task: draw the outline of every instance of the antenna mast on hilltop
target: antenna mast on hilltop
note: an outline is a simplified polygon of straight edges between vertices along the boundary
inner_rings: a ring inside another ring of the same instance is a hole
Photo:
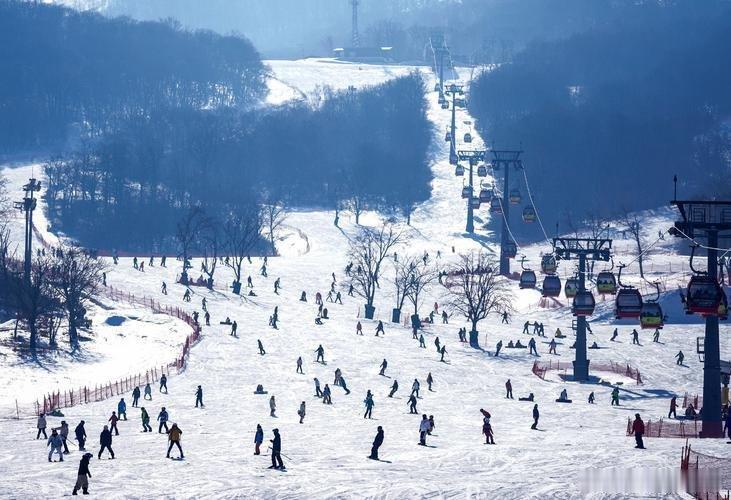
[[[353,47],[359,47],[358,19],[358,7],[361,0],[350,0],[352,7],[352,43]]]

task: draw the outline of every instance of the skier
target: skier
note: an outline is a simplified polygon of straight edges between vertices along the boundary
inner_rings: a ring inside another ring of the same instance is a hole
[[[86,439],[85,424],[84,420],[81,420],[74,430],[76,438],[78,445],[79,451],[85,451],[85,443]]]
[[[372,394],[370,390],[368,390],[365,398],[364,403],[366,410],[364,414],[364,419],[366,418],[371,419],[372,417],[372,409],[375,404],[373,398]]]
[[[616,327],[614,330],[611,338],[610,341],[615,341],[618,335],[618,330]]]
[[[376,436],[373,442],[370,456],[367,458],[374,460],[379,460],[378,451],[383,442],[384,438],[384,432],[381,426],[378,426]]]
[[[301,357],[302,356],[298,357],[296,364],[297,365],[296,372],[297,373],[303,374],[303,370],[302,366],[303,362]]]
[[[645,430],[644,422],[642,420],[639,413],[635,413],[635,419],[632,426],[631,434],[634,434],[636,442],[635,448],[641,449],[645,449],[643,441],[643,437]]]
[[[202,300],[202,309],[203,311],[207,311],[207,301],[205,297],[203,297]]]
[[[133,391],[132,394],[133,400],[132,404],[133,408],[138,406],[138,402],[140,395],[140,391],[141,393],[139,386],[136,386]]]
[[[314,379],[316,396],[320,398],[324,396],[323,395],[320,388],[320,384],[319,379],[315,377]]]
[[[317,353],[317,355],[316,362],[320,362],[325,365],[324,354],[324,349],[321,344],[320,344],[316,350],[313,352]]]
[[[436,349],[439,354],[441,351],[440,341],[438,336],[437,336],[434,341],[436,348]]]
[[[670,419],[671,415],[675,418],[677,418],[676,410],[677,406],[677,400],[676,396],[671,397],[670,406],[668,417]],[[727,413],[731,414],[731,411]]]
[[[507,311],[504,311],[502,314],[502,318],[501,323],[505,324],[509,324],[509,316]]]
[[[158,433],[162,433],[162,429],[164,426],[167,433],[169,431],[167,423],[169,417],[168,412],[167,412],[165,407],[162,407],[157,419],[159,422],[159,426]]]
[[[409,398],[407,403],[409,406],[409,413],[412,414],[418,414],[417,407],[417,400],[413,393],[412,393]]]
[[[47,442],[47,446],[50,446],[50,450],[48,456],[48,461],[52,463],[52,456],[54,452],[57,452],[59,457],[59,461],[62,462],[63,458],[62,450],[63,440],[61,436],[57,432],[55,429],[52,429],[52,433]]]
[[[380,370],[379,375],[384,376],[385,376],[385,371],[388,365],[387,361],[384,357],[383,361],[380,366]]]
[[[499,340],[496,345],[496,348],[495,357],[498,357],[499,355],[500,350],[501,350],[503,345],[502,340]]]
[[[186,302],[190,302],[191,300],[191,291],[190,289],[186,289],[186,290],[184,293],[183,300]]]
[[[300,405],[299,409],[297,413],[300,418],[299,423],[302,424],[305,416],[306,414],[306,406],[304,401],[302,401]]]
[[[423,334],[420,334],[419,341],[420,345],[418,346],[421,348],[426,348],[425,342],[425,338],[424,338]]]
[[[144,392],[144,399],[147,400],[152,400],[152,391],[150,383],[148,382],[145,387]]]
[[[505,384],[506,390],[506,398],[513,399],[512,386],[511,381],[509,378]]]
[[[539,414],[538,405],[534,404],[533,412],[533,416],[534,422],[531,427],[532,430],[537,430],[537,427],[539,419]]]
[[[315,300],[315,304],[320,306],[323,304],[322,300],[322,296],[320,292],[316,292]]]
[[[274,283],[274,292],[275,294],[279,294],[280,282],[280,278],[277,278]]]
[[[334,372],[334,380],[333,384],[335,385],[339,385],[341,379],[342,373],[340,369],[341,368],[336,368],[336,370]]]
[[[380,319],[376,328],[375,335],[377,338],[379,333],[379,332],[385,335],[385,333],[383,323]]]
[[[180,459],[184,459],[184,454],[182,448],[180,444],[181,439],[182,431],[177,425],[176,423],[173,423],[172,426],[168,432],[169,446],[167,451],[166,458],[170,458],[170,453],[173,447],[173,446],[177,446],[180,453]]]
[[[331,395],[331,391],[327,383],[325,386],[323,390],[323,404],[332,404]]]
[[[441,317],[442,315],[442,320],[443,324],[448,324],[448,316],[446,312],[447,311],[442,311]]]
[[[619,400],[619,391],[618,387],[614,387],[611,394],[611,405],[614,406],[614,405],[618,406],[620,405]]]
[[[657,327],[653,335],[653,342],[658,343],[659,343],[660,331]]]
[[[236,337],[237,337],[237,322],[234,320],[231,325],[231,331],[230,335]]]
[[[529,354],[533,354],[536,356],[538,356],[538,352],[537,352],[535,339],[532,337],[529,342],[529,350],[530,348]]]
[[[161,291],[163,295],[167,295],[167,286],[166,282],[162,281]]]
[[[107,420],[111,423],[110,432],[113,430],[115,433],[115,435],[119,435],[118,429],[117,427],[117,423],[119,419],[115,412],[113,410],[111,417]]]
[[[247,287],[249,288],[253,288],[253,284],[251,276],[249,275],[247,279]]]
[[[205,318],[206,326],[210,326],[210,313],[207,311],[206,311],[204,316]]]
[[[675,356],[676,359],[677,357],[677,362],[676,364],[681,366],[683,365],[684,357],[682,350],[680,350]]]
[[[388,397],[391,397],[391,399],[396,392],[397,392],[398,388],[398,384],[396,380],[394,380],[390,391]]]
[[[198,408],[200,403],[201,408],[205,407],[204,406],[203,401],[203,393],[202,386],[198,384],[195,394],[196,399],[195,403],[195,407]]]
[[[435,428],[434,416],[432,415],[430,415],[428,420],[429,422],[429,428],[427,432],[430,436],[431,435]]]
[[[446,345],[442,345],[440,353],[441,355],[440,361],[446,363],[445,359],[444,358],[446,353],[447,353],[446,349]]]
[[[482,430],[486,437],[486,440],[485,444],[495,444],[494,439],[492,427],[490,421],[491,417],[490,413],[483,409],[480,409],[480,411],[483,415],[483,428]]]
[[[588,403],[590,404],[594,404],[595,398],[593,390],[589,395],[588,399]]]
[[[263,441],[263,430],[260,424],[257,424],[257,427],[254,439],[255,447],[254,455],[260,455],[260,447]]]
[[[354,285],[352,284],[349,285],[348,295],[352,297],[353,295],[354,297]]]
[[[111,430],[105,425],[100,435],[100,449],[98,453],[98,459],[100,459],[104,449],[108,450],[112,460],[115,456],[111,446],[113,441]]]
[[[429,421],[426,414],[422,414],[422,420],[419,427],[420,437],[419,445],[426,446],[426,436],[430,426]]]
[[[60,427],[56,429],[52,429],[58,431],[60,436],[62,440],[64,450],[62,454],[69,454],[67,443],[69,430],[69,427],[66,421],[62,421]]]
[[[141,409],[141,419],[143,427],[143,432],[152,432],[152,427],[149,425],[150,419],[149,413],[147,411],[143,406]]]
[[[636,329],[633,329],[632,334],[632,344],[640,345],[638,335],[638,333]]]
[[[333,302],[341,304],[343,304],[342,300],[341,293],[339,290],[336,294],[335,301]]]
[[[164,372],[161,376],[160,381],[160,386],[159,390],[162,394],[163,387],[165,390],[165,394],[169,393],[168,392],[167,383],[167,378]]]
[[[120,419],[127,420],[126,413],[126,403],[122,397],[118,403],[118,408],[117,412]]]
[[[549,354],[557,354],[556,349],[557,343],[556,345],[555,339],[551,339],[551,341],[549,344]]]
[[[77,474],[77,480],[73,489],[72,495],[77,495],[78,490],[81,489],[83,494],[88,494],[88,488],[89,486],[88,479],[92,477],[89,470],[89,465],[90,459],[94,456],[90,453],[85,453],[81,458]]]
[[[275,397],[273,394],[270,398],[269,402],[270,410],[270,417],[276,417],[276,406]]]
[[[281,438],[279,432],[279,430],[275,428],[273,431],[274,435],[274,439],[269,441],[272,443],[271,451],[272,450],[271,456],[272,464],[269,468],[274,469],[278,469],[285,470],[281,457]]]
[[[359,335],[363,335],[362,330],[362,326],[360,321],[358,321],[356,327],[356,333]]]
[[[530,321],[526,321],[524,324],[522,333],[524,334],[528,334],[529,332]]]
[[[414,395],[414,393],[418,399],[419,397],[420,384],[418,380],[419,379],[414,379],[414,381],[412,385],[412,393],[410,394]]]
[[[48,439],[46,432],[47,423],[46,418],[44,413],[42,413],[38,416],[37,421],[37,428],[38,430],[36,439],[39,439],[42,432],[44,439]]]
[[[428,385],[428,390],[431,392],[433,392],[432,387],[433,382],[433,378],[431,372],[429,372],[427,377],[426,380],[426,381]]]
[[[304,291],[301,292],[300,301],[303,302],[307,302],[307,299],[306,292]]]
[[[261,355],[265,355],[266,353],[266,352],[260,339],[257,339],[258,347],[260,356]]]

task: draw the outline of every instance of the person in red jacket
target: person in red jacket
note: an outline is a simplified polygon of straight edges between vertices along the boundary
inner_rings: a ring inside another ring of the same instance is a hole
[[[645,431],[645,427],[644,423],[640,417],[639,413],[635,414],[635,419],[632,426],[632,434],[634,434],[636,442],[635,448],[641,449],[645,449],[643,442],[643,436]]]

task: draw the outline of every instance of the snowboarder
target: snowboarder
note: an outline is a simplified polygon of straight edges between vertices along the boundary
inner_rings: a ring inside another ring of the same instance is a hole
[[[181,461],[184,457],[184,454],[180,443],[181,439],[182,431],[177,425],[177,423],[173,423],[172,426],[168,432],[169,446],[167,451],[166,458],[170,458],[170,453],[173,447],[173,446],[177,446],[180,453],[180,457]]]
[[[395,393],[397,392],[398,388],[398,384],[396,380],[395,379],[392,385],[388,397],[392,398]]]
[[[260,447],[263,442],[263,430],[260,424],[257,424],[257,426],[254,439],[255,448],[254,455],[260,455]]]
[[[164,427],[166,432],[168,432],[169,431],[167,423],[169,417],[168,412],[167,412],[165,407],[162,407],[157,419],[159,422],[159,426],[158,433],[162,433],[162,428]]]
[[[204,407],[203,400],[203,393],[202,386],[198,384],[195,394],[196,399],[195,403],[195,407],[198,408],[200,404],[201,409],[202,408]]]
[[[230,335],[236,337],[237,337],[237,324],[236,320],[234,320],[231,325],[231,331]]]
[[[659,343],[660,331],[657,327],[653,335],[653,342],[655,343]]]
[[[84,424],[85,426],[85,421],[81,420],[74,430],[76,438],[78,445],[79,451],[85,451],[86,434]]]
[[[592,391],[589,395],[588,399],[588,403],[590,404],[594,404],[595,400],[594,392]]]
[[[440,360],[441,362],[445,362],[446,363],[445,359],[444,359],[447,352],[446,349],[446,345],[442,345],[440,352],[441,357]]]
[[[433,382],[433,378],[431,372],[429,372],[427,377],[426,380],[426,381],[428,385],[428,390],[431,392],[433,392],[432,387]]]
[[[387,360],[384,358],[380,366],[380,370],[379,375],[384,376],[385,376],[385,371],[388,365]]]
[[[148,382],[145,387],[144,392],[144,399],[147,400],[152,400],[152,391],[150,383]]]
[[[611,406],[615,406],[614,405],[618,406],[620,405],[619,400],[619,391],[618,387],[614,387],[611,394]]]
[[[143,432],[151,432],[153,431],[151,426],[149,425],[150,419],[149,413],[147,411],[143,406],[141,409],[141,419],[143,427]]]
[[[38,430],[36,439],[39,439],[41,434],[43,434],[44,438],[44,439],[48,439],[46,432],[47,423],[46,418],[44,413],[42,413],[38,416],[37,421],[37,428]]]
[[[80,488],[83,494],[88,494],[88,488],[89,486],[88,479],[92,477],[89,470],[89,465],[90,459],[94,456],[90,453],[85,453],[81,458],[77,474],[77,480],[73,489],[72,495],[77,495]]]
[[[317,355],[316,362],[320,362],[325,365],[324,353],[324,349],[321,344],[320,344],[316,350],[313,352],[317,353]]]
[[[417,400],[413,393],[412,393],[409,398],[407,402],[409,406],[409,413],[412,414],[418,414],[417,407]]]
[[[420,343],[419,347],[422,348],[426,348],[425,342],[425,338],[424,338],[423,334],[420,334],[419,339],[419,343]]]
[[[276,404],[275,397],[273,394],[270,398],[269,402],[270,410],[270,417],[276,417]]]
[[[303,302],[307,302],[307,299],[306,292],[304,291],[301,292],[300,301]]]
[[[676,359],[677,357],[677,362],[676,364],[681,366],[683,365],[684,357],[682,350],[680,350],[675,356]]]
[[[321,391],[319,379],[315,377],[313,380],[314,380],[316,396],[319,398],[322,398],[323,396],[322,392]]]
[[[639,339],[638,337],[638,333],[636,329],[633,329],[632,334],[632,344],[640,345]]]
[[[370,456],[368,458],[375,460],[379,460],[378,451],[383,442],[384,438],[384,432],[381,426],[378,426],[376,436],[373,442]]]
[[[358,321],[356,325],[356,331],[357,335],[363,335],[362,330],[362,325],[360,321]]]
[[[133,400],[132,404],[133,408],[138,406],[138,402],[140,395],[140,391],[141,393],[139,386],[136,386],[133,391],[132,394]]]
[[[115,432],[115,435],[119,435],[118,429],[117,427],[117,423],[119,419],[116,413],[116,412],[113,411],[111,417],[107,420],[111,423],[110,432],[113,431]]]
[[[419,379],[414,379],[414,381],[412,385],[412,393],[410,394],[414,395],[414,393],[418,399],[419,396],[420,384],[418,380]]]
[[[364,419],[366,418],[371,419],[372,417],[372,409],[375,404],[373,398],[372,394],[370,390],[368,390],[365,398],[364,403],[366,410],[364,414]]]
[[[98,459],[101,459],[101,456],[104,450],[107,449],[112,459],[115,457],[114,453],[111,447],[113,441],[111,430],[105,425],[100,435],[100,449],[98,453]]]
[[[302,401],[299,408],[297,413],[300,418],[299,423],[302,424],[305,416],[306,414],[306,406],[304,401]]]
[[[339,384],[343,389],[345,391],[346,395],[348,395],[352,392],[347,388],[347,385],[344,377],[340,376],[339,380]]]
[[[641,449],[645,449],[643,441],[643,437],[645,430],[644,422],[642,420],[639,413],[636,413],[634,423],[633,421],[631,433],[635,435],[636,444],[635,448]]]
[[[261,355],[265,355],[266,353],[266,352],[260,339],[257,339],[259,354]]]
[[[618,330],[616,327],[614,330],[611,338],[610,341],[615,341],[618,336]]]
[[[271,451],[272,449],[271,455],[272,465],[268,468],[285,470],[281,457],[281,438],[279,432],[279,430],[275,428],[273,431],[274,435],[274,439],[269,441],[272,443]]]
[[[419,427],[420,437],[419,445],[426,446],[426,436],[430,426],[429,421],[426,414],[422,414],[422,420]]]
[[[296,372],[297,373],[303,374],[303,370],[302,366],[303,362],[301,356],[299,356],[296,362],[296,367],[297,365]]]
[[[375,336],[378,337],[379,332],[385,335],[385,333],[383,323],[380,319],[376,327]]]
[[[325,386],[323,390],[323,404],[332,404],[331,395],[331,391],[327,383]]]
[[[537,352],[535,339],[532,337],[529,342],[529,354],[533,354],[536,356],[538,356],[538,352]]]
[[[501,350],[503,345],[502,340],[499,340],[496,345],[496,348],[495,357],[498,357],[499,355],[500,350]]]
[[[505,384],[506,390],[506,398],[513,399],[512,386],[511,381],[512,380],[508,379]]]
[[[63,460],[62,448],[63,444],[63,440],[61,436],[57,433],[56,429],[52,429],[52,433],[47,442],[47,446],[50,446],[50,450],[48,456],[48,461],[52,463],[52,456],[54,452],[58,452],[59,460],[61,463]]]
[[[482,433],[486,436],[486,440],[485,444],[495,444],[494,439],[492,427],[490,421],[491,417],[490,413],[483,409],[480,409],[480,411],[483,415],[483,426]]]
[[[342,373],[340,369],[341,368],[336,368],[336,370],[334,372],[334,380],[333,384],[335,385],[339,385],[341,379]]]
[[[670,419],[671,415],[675,418],[677,418],[676,410],[677,408],[677,400],[676,396],[671,397],[670,406],[668,417]],[[727,413],[731,414],[731,411]]]
[[[161,376],[160,381],[160,386],[159,390],[162,394],[164,387],[166,395],[168,393],[167,382],[167,378],[164,372]]]
[[[534,403],[533,413],[532,411],[534,422],[531,427],[532,430],[537,430],[537,427],[539,419],[539,414],[538,405]]]
[[[557,344],[555,341],[555,339],[551,339],[550,343],[549,344],[549,354],[557,354],[556,350]]]
[[[162,281],[161,291],[163,295],[167,295],[167,286],[166,282]]]
[[[127,420],[126,413],[126,403],[122,397],[118,403],[118,408],[117,412],[120,419]]]

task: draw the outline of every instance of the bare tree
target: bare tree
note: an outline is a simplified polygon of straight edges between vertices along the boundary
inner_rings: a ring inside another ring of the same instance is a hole
[[[18,318],[26,323],[30,336],[29,347],[32,356],[36,357],[39,332],[39,325],[44,317],[50,314],[58,307],[58,303],[54,296],[54,292],[50,283],[51,265],[49,258],[44,257],[38,257],[31,266],[30,281],[25,279],[20,268],[13,275],[10,282],[13,305],[18,314]]]
[[[607,219],[598,215],[598,214],[591,212],[586,218],[582,224],[588,229],[590,237],[594,239],[608,238],[611,225]],[[592,280],[594,273],[594,268],[596,261],[592,260],[588,262],[588,278]]]
[[[360,224],[360,217],[363,212],[366,208],[366,204],[364,198],[358,194],[354,194],[348,201],[348,206],[355,216],[356,224]]]
[[[203,262],[202,268],[207,277],[206,284],[207,288],[213,290],[214,277],[221,249],[221,240],[220,231],[216,222],[213,218],[207,217],[201,227],[200,241],[203,254]]]
[[[636,245],[636,253],[638,265],[639,267],[640,277],[644,279],[644,259],[646,256],[646,249],[648,242],[643,230],[641,221],[636,213],[632,214],[627,209],[623,209],[623,222],[626,227],[626,231],[630,234]]]
[[[86,307],[90,299],[97,294],[102,282],[102,277],[105,270],[103,262],[77,247],[63,247],[60,252],[56,252],[57,257],[53,262],[50,276],[51,284],[67,316],[69,339],[72,350],[78,349],[78,329],[85,323]]]
[[[362,228],[354,239],[350,242],[349,255],[350,261],[354,263],[355,270],[351,272],[351,283],[356,293],[366,300],[365,311],[365,317],[372,320],[375,310],[373,304],[383,261],[396,245],[403,241],[402,233],[396,230],[392,224],[384,224],[380,229]]]
[[[190,282],[187,271],[190,265],[189,260],[199,240],[199,232],[206,222],[206,218],[204,210],[198,206],[193,206],[188,210],[183,218],[178,223],[176,229],[175,237],[178,242],[180,250],[179,256],[183,261],[183,270],[181,274],[180,283],[186,285]]]
[[[406,294],[409,300],[414,307],[414,314],[418,316],[418,310],[421,304],[421,299],[423,292],[431,286],[438,278],[438,270],[430,265],[426,259],[419,258],[412,261],[409,265],[409,285]]]
[[[396,323],[400,323],[400,317],[403,306],[407,298],[408,291],[410,286],[410,267],[413,262],[413,258],[407,258],[400,261],[394,257],[393,264],[394,272],[392,281],[395,289],[395,298],[396,306],[393,311],[392,316],[392,322]]]
[[[234,271],[235,279],[232,287],[235,294],[240,294],[243,263],[260,241],[262,229],[262,213],[255,207],[251,207],[234,214],[231,214],[225,224],[225,234],[223,240],[223,249],[226,255],[226,266]]]
[[[445,280],[445,284],[448,294],[448,306],[453,310],[462,314],[471,323],[470,344],[474,347],[479,347],[477,325],[491,313],[512,310],[512,303],[513,296],[509,288],[509,281],[499,274],[499,267],[495,260],[482,251],[478,253],[460,254],[459,262],[451,267]]]
[[[281,200],[277,201],[266,201],[262,206],[262,215],[263,225],[266,230],[268,240],[269,240],[272,254],[276,256],[277,252],[275,242],[276,234],[286,219],[286,215],[284,203]]]

